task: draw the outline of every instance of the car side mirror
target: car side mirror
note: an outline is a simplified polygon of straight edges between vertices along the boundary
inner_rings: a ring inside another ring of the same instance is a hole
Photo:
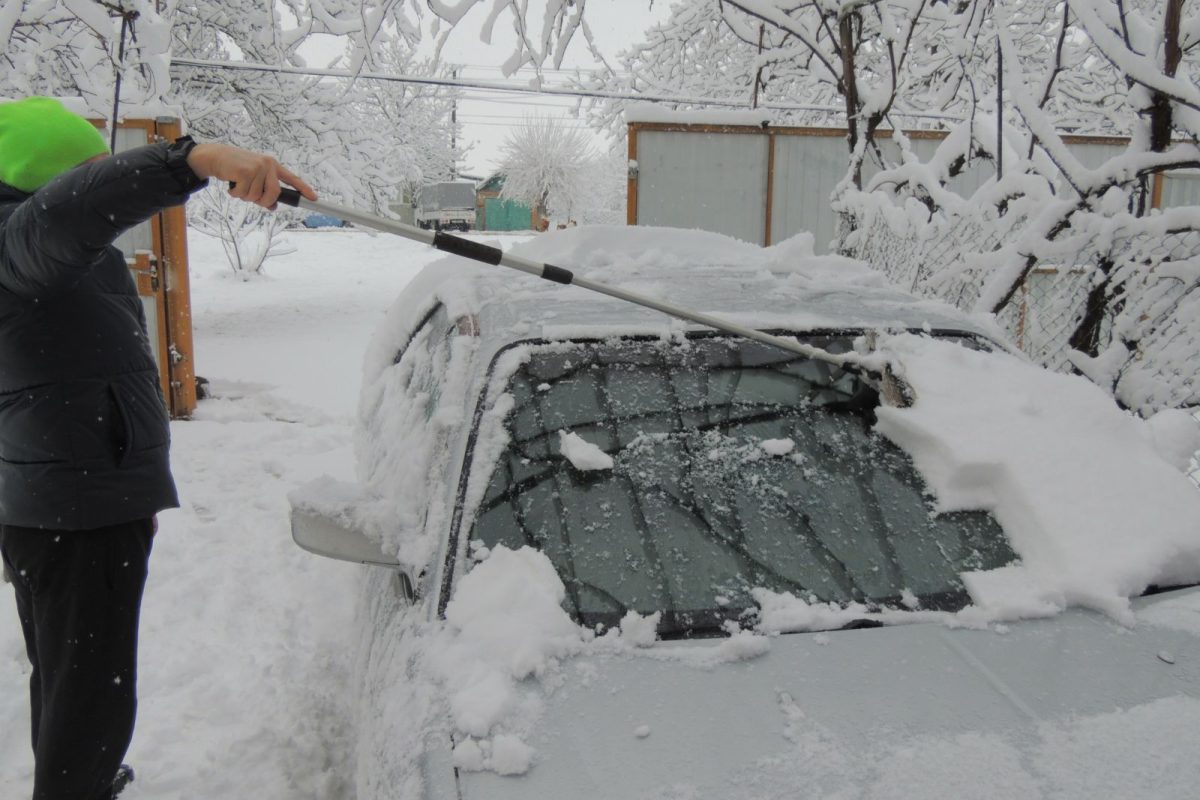
[[[302,485],[288,494],[291,507],[291,523],[293,538],[297,545],[310,552],[330,558],[397,569],[402,569],[398,558],[384,553],[377,539],[370,536],[363,525],[357,512],[362,506],[364,498],[360,485],[340,482],[326,475]]]
[[[377,543],[360,528],[346,521],[341,515],[333,516],[309,509],[293,507],[291,514],[292,536],[297,545],[312,553],[330,558],[397,569],[401,566],[398,560],[385,554]]]
[[[414,602],[417,597],[415,576],[396,559],[385,554],[377,543],[343,514],[331,514],[294,504],[290,515],[293,538],[297,545],[311,553],[339,560],[384,567],[394,570],[397,576],[396,591],[407,602]]]

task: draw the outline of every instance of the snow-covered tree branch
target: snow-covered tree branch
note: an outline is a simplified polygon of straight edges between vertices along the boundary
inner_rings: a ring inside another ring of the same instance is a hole
[[[219,140],[274,154],[320,188],[321,194],[382,213],[407,187],[449,176],[458,154],[451,152],[453,92],[434,93],[401,83],[303,77],[298,75],[221,69],[220,62],[241,59],[274,65],[305,66],[302,49],[315,35],[342,42],[341,65],[353,70],[369,68],[411,74],[435,74],[436,64],[417,55],[423,12],[417,4],[360,0],[293,0],[270,4],[255,0],[13,0],[0,11],[0,65],[0,95],[80,96],[95,116],[145,114],[167,106],[183,117],[190,133],[200,140]],[[212,67],[171,66],[171,58],[184,56],[215,63]]]

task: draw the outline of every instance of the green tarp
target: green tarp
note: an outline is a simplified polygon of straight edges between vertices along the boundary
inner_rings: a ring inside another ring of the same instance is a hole
[[[497,231],[518,230],[531,230],[532,213],[529,206],[509,200],[498,198],[487,198],[485,202],[484,225],[481,229]]]

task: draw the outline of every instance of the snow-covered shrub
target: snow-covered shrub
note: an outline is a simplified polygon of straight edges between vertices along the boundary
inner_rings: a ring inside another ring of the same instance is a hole
[[[234,274],[243,280],[262,274],[265,261],[269,258],[294,252],[295,248],[289,245],[284,235],[284,231],[293,213],[286,210],[272,212],[255,205],[231,198],[224,186],[214,184],[201,191],[188,207],[190,226],[220,240],[227,259]]]

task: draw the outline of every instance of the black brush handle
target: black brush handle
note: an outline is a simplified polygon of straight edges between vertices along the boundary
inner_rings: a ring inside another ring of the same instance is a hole
[[[301,196],[300,192],[294,188],[282,187],[277,202],[294,207],[298,207]],[[230,182],[228,187],[232,190],[236,186],[236,182]]]

